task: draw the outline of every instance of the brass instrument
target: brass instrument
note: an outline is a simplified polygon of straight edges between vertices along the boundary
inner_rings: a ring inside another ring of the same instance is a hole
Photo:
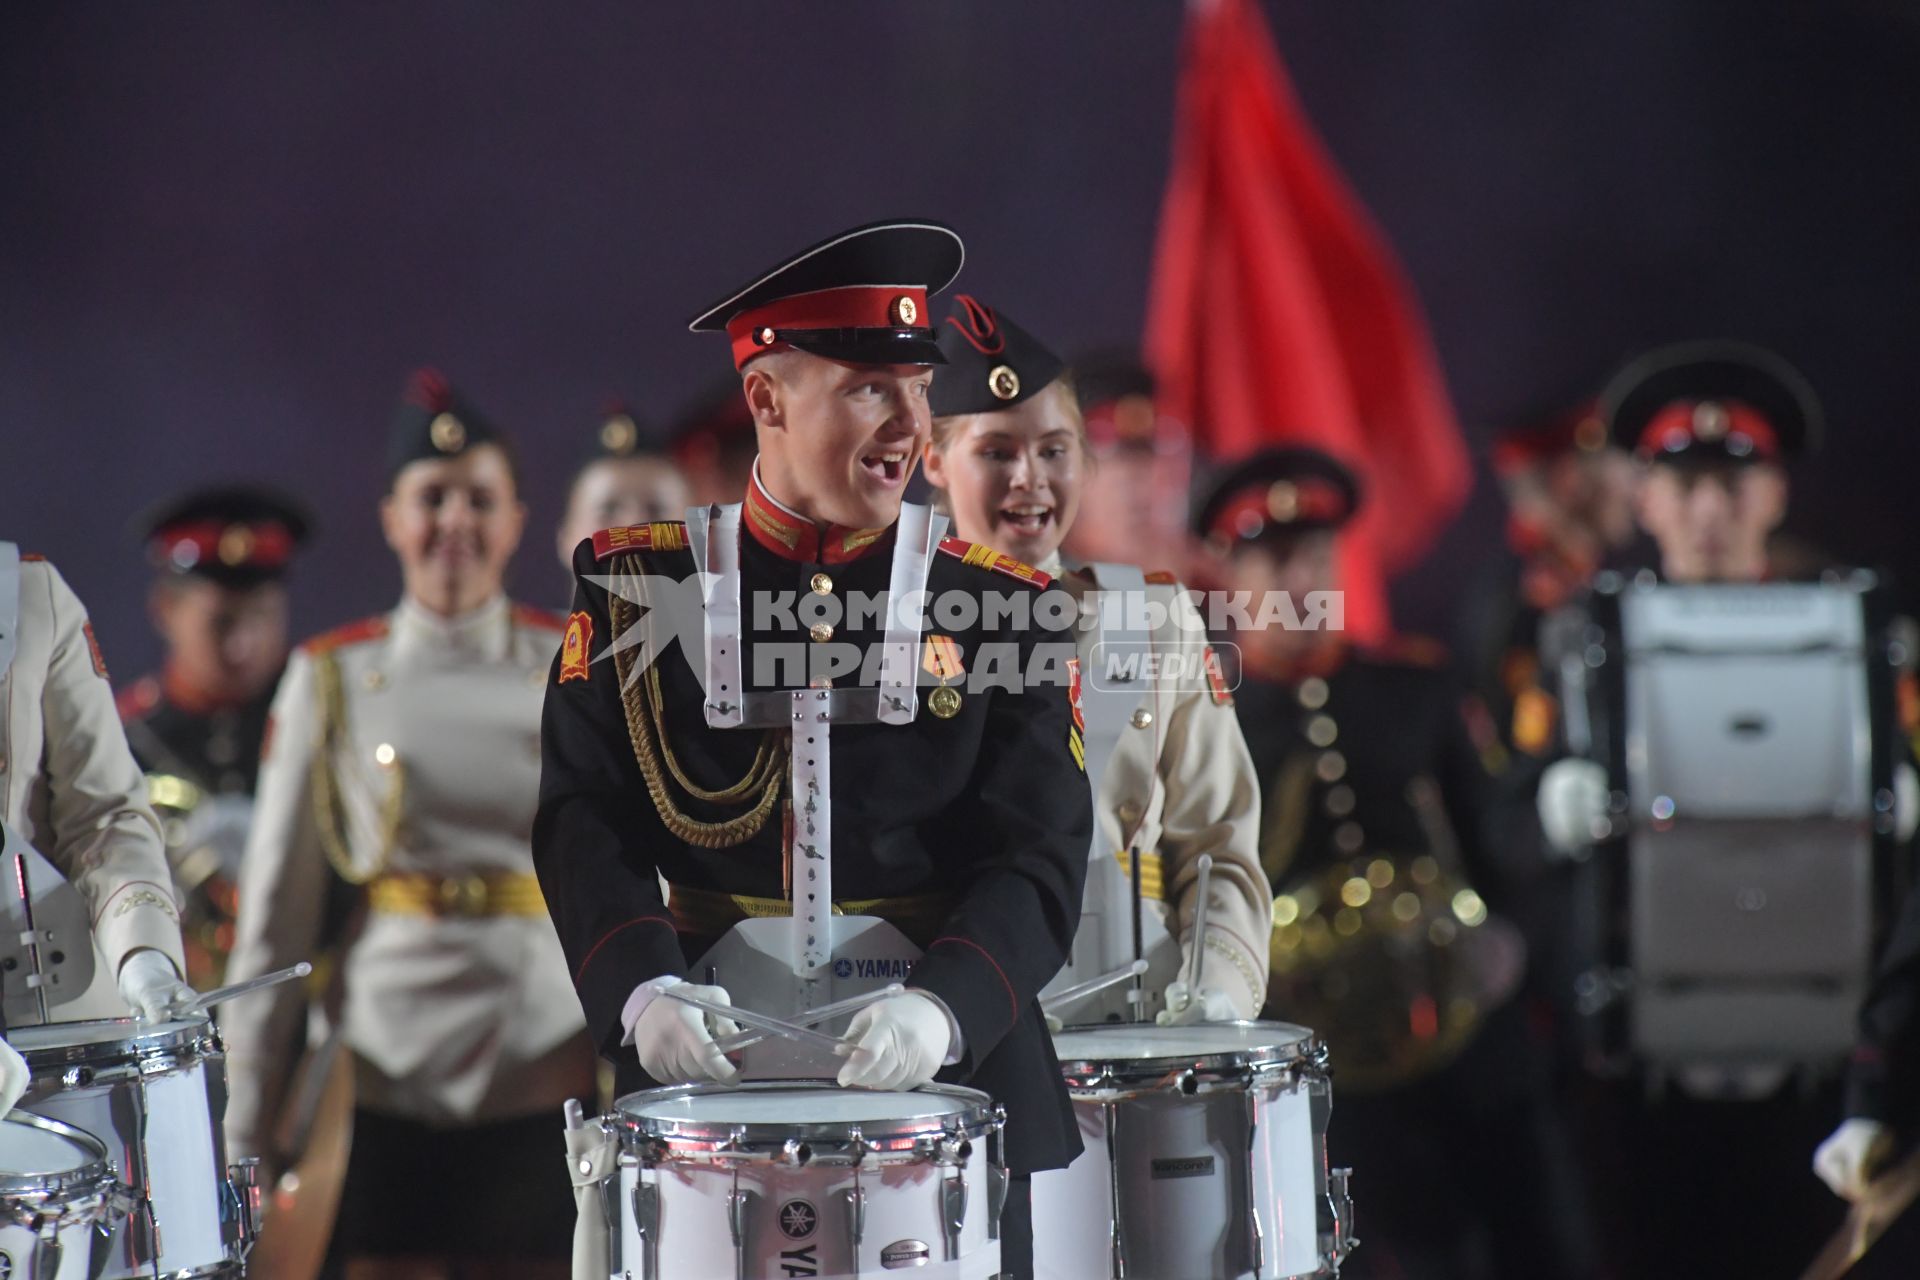
[[[1316,1028],[1340,1065],[1342,1087],[1367,1092],[1402,1086],[1444,1068],[1466,1047],[1486,1014],[1512,994],[1524,963],[1524,945],[1514,927],[1493,915],[1459,869],[1457,849],[1432,783],[1423,777],[1409,785],[1409,798],[1427,831],[1431,851],[1410,857],[1379,853],[1344,860],[1275,897],[1270,948],[1269,1009],[1277,1016]]]

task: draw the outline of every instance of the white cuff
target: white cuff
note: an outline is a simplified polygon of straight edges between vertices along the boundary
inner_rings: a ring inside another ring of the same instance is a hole
[[[949,1033],[948,1051],[941,1065],[946,1066],[953,1065],[961,1061],[964,1051],[964,1042],[960,1027],[955,1016],[943,1000],[927,990],[915,986],[906,989],[925,998],[937,1006],[947,1022]]]
[[[669,987],[680,984],[684,979],[674,975],[662,975],[636,987],[623,1006],[620,1019],[626,1030],[620,1045],[627,1046],[634,1044],[634,1028],[639,1018],[659,993]]]

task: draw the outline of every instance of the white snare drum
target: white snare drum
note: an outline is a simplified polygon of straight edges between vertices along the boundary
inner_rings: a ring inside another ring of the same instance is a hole
[[[853,1090],[805,1082],[753,1082],[737,1088],[701,1084],[630,1094],[605,1121],[621,1138],[617,1206],[608,1205],[612,1274],[634,1280],[759,1280],[763,1277],[878,1277],[905,1268],[928,1280],[986,1280],[1000,1270],[998,1220],[1007,1188],[1000,1143],[1002,1112],[982,1092],[946,1085],[901,1092]]]
[[[33,1077],[21,1105],[99,1137],[138,1203],[116,1230],[102,1278],[237,1276],[253,1236],[258,1200],[251,1161],[229,1167],[221,1125],[226,1103],[224,1051],[207,1018],[149,1024],[131,1019],[102,1019],[13,1029],[8,1038],[27,1063]]]
[[[89,1134],[58,1121],[17,1110],[0,1119],[0,1277],[18,1277],[22,1280],[92,1280],[105,1262],[112,1224],[126,1215],[132,1201],[112,1168],[105,1146]]]
[[[1330,1096],[1324,1051],[1307,1029],[1273,1021],[1174,1027],[1116,1023],[1066,1029],[1053,1038],[1087,1149],[1068,1169],[1033,1176],[1036,1275],[1047,1280],[1103,1280],[1119,1276],[1174,1280],[1231,1280],[1332,1275],[1353,1245],[1346,1170],[1328,1172],[1324,1148]]]

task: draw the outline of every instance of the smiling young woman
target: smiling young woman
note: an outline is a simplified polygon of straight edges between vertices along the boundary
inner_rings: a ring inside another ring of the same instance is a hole
[[[276,696],[242,876],[236,943],[227,980],[240,981],[333,948],[339,980],[322,1002],[355,1076],[352,1142],[331,1250],[349,1279],[565,1276],[574,1205],[565,1179],[502,1170],[547,1170],[562,1102],[592,1089],[592,1058],[579,1005],[531,865],[530,835],[537,798],[541,693],[560,636],[557,619],[506,598],[503,578],[526,521],[508,442],[436,374],[418,374],[396,418],[380,524],[402,572],[403,598],[394,611],[336,629],[296,650]],[[305,1016],[301,989],[287,985],[231,1005],[223,1018],[232,1084],[226,1124],[232,1146],[280,1165],[293,1155],[271,1146]]]

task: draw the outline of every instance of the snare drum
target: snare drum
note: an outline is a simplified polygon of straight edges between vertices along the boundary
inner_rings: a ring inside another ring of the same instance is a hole
[[[58,1121],[17,1110],[0,1119],[0,1277],[18,1277],[22,1280],[92,1280],[105,1260],[111,1224],[127,1214],[130,1200],[111,1167],[105,1146],[89,1134]]]
[[[223,1048],[206,1017],[149,1024],[130,1019],[104,1019],[18,1028],[8,1038],[27,1063],[33,1077],[21,1105],[89,1132],[102,1141],[137,1203],[116,1229],[102,1278],[237,1276],[253,1236],[257,1203],[252,1161],[229,1167],[221,1125],[227,1100]]]
[[[708,1084],[667,1088],[628,1095],[604,1121],[619,1136],[618,1207],[609,1205],[611,1272],[635,1280],[758,1280],[762,1277],[876,1277],[904,1268],[927,1280],[986,1280],[1000,1270],[998,1222],[1007,1187],[1000,1142],[1003,1114],[984,1093],[944,1085],[900,1092],[854,1090],[804,1082],[752,1082],[736,1089]]]
[[[1331,1098],[1324,1051],[1305,1028],[1272,1021],[1171,1027],[1125,1023],[1069,1028],[1053,1038],[1087,1149],[1068,1169],[1034,1175],[1035,1273],[1046,1280],[1105,1280],[1113,1275],[1158,1280],[1262,1280],[1335,1274],[1353,1243],[1345,1170],[1328,1173],[1324,1146]]]

